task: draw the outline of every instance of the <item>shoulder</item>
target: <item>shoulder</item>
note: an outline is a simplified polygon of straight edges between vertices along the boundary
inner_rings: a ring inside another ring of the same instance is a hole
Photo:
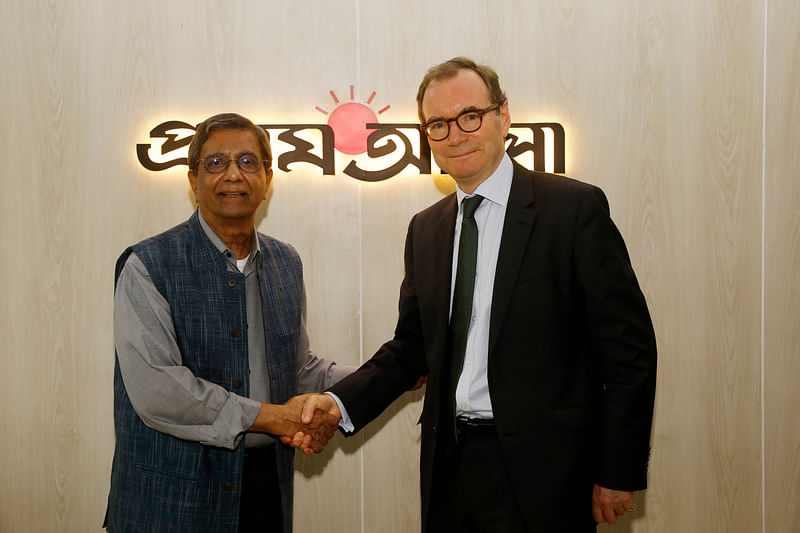
[[[568,193],[580,194],[600,192],[600,188],[590,183],[563,175],[529,170],[516,163],[514,164],[514,181],[520,181],[531,184],[535,190],[543,192]]]
[[[189,219],[161,233],[145,239],[131,247],[139,256],[143,253],[157,253],[172,250],[183,242],[190,242],[191,226],[192,219]]]
[[[512,187],[512,199],[523,197],[529,192],[533,201],[539,206],[556,204],[562,206],[579,206],[587,203],[608,209],[607,199],[601,188],[595,185],[567,176],[527,170],[519,165],[515,165],[514,179]]]
[[[440,200],[415,214],[412,218],[410,225],[431,223],[439,225],[443,220],[452,219],[454,222],[457,211],[457,202],[455,193],[451,193]]]
[[[299,255],[296,249],[290,244],[260,232],[257,232],[257,234],[262,251],[264,251],[288,257],[295,257],[299,258]]]
[[[257,232],[260,247],[264,260],[265,265],[276,263],[280,265],[282,269],[302,269],[302,263],[299,254],[295,248],[290,244],[260,232]]]

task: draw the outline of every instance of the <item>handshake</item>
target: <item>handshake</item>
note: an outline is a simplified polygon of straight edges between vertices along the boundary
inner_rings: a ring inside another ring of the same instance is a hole
[[[309,393],[295,396],[282,405],[262,403],[262,407],[256,420],[248,431],[269,433],[279,438],[281,442],[302,450],[307,455],[322,452],[328,441],[335,433],[342,416],[336,401],[328,394]],[[409,390],[414,391],[420,389],[427,381],[427,376],[421,376]]]
[[[258,416],[250,431],[269,433],[280,438],[281,442],[302,450],[305,454],[320,453],[337,430],[341,414],[339,409],[332,397],[326,394],[303,394],[292,398],[282,405],[270,404],[263,404]]]

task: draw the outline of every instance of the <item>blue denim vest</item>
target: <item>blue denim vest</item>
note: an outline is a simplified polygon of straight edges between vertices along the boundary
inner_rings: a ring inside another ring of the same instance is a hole
[[[184,532],[189,533],[236,532],[244,457],[244,438],[234,451],[180,439],[147,427],[135,413],[125,389],[117,360],[114,375],[114,413],[116,440],[106,521],[109,530],[115,532]],[[159,292],[169,303],[183,362],[195,375],[244,396],[249,395],[249,374],[244,276],[237,272],[228,272],[225,258],[206,237],[195,213],[188,221],[125,250],[117,261],[115,280],[132,250],[142,260]],[[272,403],[283,403],[296,393],[296,354],[300,333],[302,297],[302,264],[293,247],[259,233],[263,269],[258,272],[261,294]],[[277,443],[278,472],[284,515],[283,532],[291,532],[294,449]],[[269,530],[280,531],[280,525],[272,523]],[[236,390],[234,382],[242,383]]]

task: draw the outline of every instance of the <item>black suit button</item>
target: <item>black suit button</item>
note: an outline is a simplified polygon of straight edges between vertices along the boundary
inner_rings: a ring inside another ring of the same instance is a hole
[[[234,388],[238,390],[239,389],[241,389],[243,382],[240,380],[235,380],[233,383]]]
[[[224,484],[223,489],[225,492],[229,492],[229,493],[234,491],[234,484],[230,482],[228,482]]]
[[[236,286],[237,283],[235,279],[230,279],[229,282],[229,286],[234,287],[232,286]]]
[[[237,328],[233,328],[231,331],[231,335],[234,337],[238,337],[240,334],[240,330]]]

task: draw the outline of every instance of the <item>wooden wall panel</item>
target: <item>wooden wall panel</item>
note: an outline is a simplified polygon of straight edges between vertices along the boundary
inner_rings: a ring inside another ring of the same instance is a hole
[[[100,531],[113,449],[111,299],[113,262],[125,246],[185,219],[194,207],[183,168],[151,173],[138,165],[134,149],[156,124],[172,119],[195,123],[213,113],[234,109],[260,122],[324,123],[314,105],[333,110],[329,89],[362,102],[375,90],[374,110],[390,105],[380,122],[415,122],[415,92],[426,68],[459,53],[493,65],[500,74],[515,120],[562,122],[567,134],[567,174],[604,187],[653,314],[661,352],[649,491],[639,496],[639,510],[613,530],[622,532],[735,531],[786,531],[800,520],[797,413],[798,350],[798,188],[798,10],[790,0],[608,2],[572,1],[404,1],[332,3],[279,1],[187,2],[109,3],[87,0],[66,3],[5,1],[0,19],[0,48],[7,75],[0,77],[0,153],[5,194],[0,195],[0,291],[0,334],[2,338],[0,389],[0,531]],[[411,215],[453,190],[449,178],[417,175],[413,169],[384,183],[360,183],[340,173],[349,158],[338,156],[336,176],[325,176],[308,164],[277,172],[269,202],[259,214],[259,229],[294,244],[304,259],[312,348],[321,355],[352,365],[368,357],[393,333],[406,227]],[[337,437],[324,455],[296,460],[296,532],[415,531],[419,522],[418,457],[421,392],[407,394],[356,438]],[[765,248],[764,367],[761,360],[762,244]],[[766,119],[766,209],[762,209],[762,125]],[[764,450],[761,443],[762,370],[765,381]],[[767,79],[763,79],[765,38],[767,45]],[[766,86],[766,118],[761,110]]]
[[[769,1],[768,24],[766,93],[765,216],[765,338],[764,346],[765,404],[765,496],[764,523],[768,532],[789,531],[797,529],[800,518],[800,427],[797,420],[800,407],[800,330],[797,325],[800,314],[800,169],[800,67],[800,25],[800,6],[790,0]]]

